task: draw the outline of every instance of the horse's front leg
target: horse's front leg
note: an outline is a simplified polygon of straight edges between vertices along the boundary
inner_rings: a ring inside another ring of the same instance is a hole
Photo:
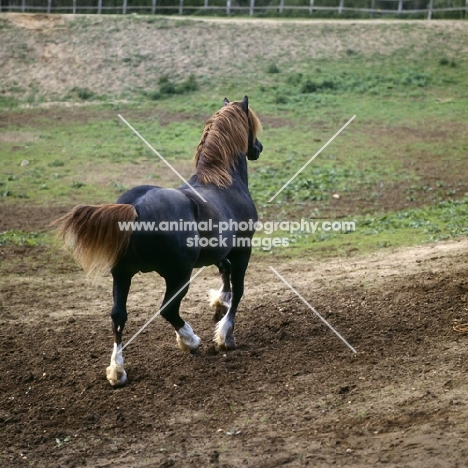
[[[231,262],[232,300],[229,309],[222,319],[216,325],[214,340],[218,347],[223,350],[232,350],[236,348],[236,344],[233,331],[234,333],[235,318],[238,305],[243,295],[244,289],[244,280],[246,271],[250,257],[250,250],[244,250],[240,252],[232,252],[229,257]]]
[[[163,301],[161,315],[175,328],[177,343],[181,349],[192,353],[196,352],[199,348],[201,340],[194,332],[190,325],[181,318],[179,312],[181,301],[189,289],[190,271],[187,275],[174,277],[170,276],[165,277],[166,283],[166,292]]]
[[[229,309],[232,297],[230,280],[231,274],[231,264],[228,259],[223,259],[218,265],[217,264],[222,281],[222,285],[220,290],[210,290],[209,294],[210,300],[210,306],[215,308],[214,318],[215,322],[219,322]]]
[[[131,275],[125,274],[118,274],[113,272],[113,292],[114,304],[111,313],[112,323],[112,327],[114,335],[114,346],[109,365],[106,370],[106,375],[110,384],[115,387],[120,387],[125,385],[127,380],[127,375],[124,369],[124,361],[122,353],[122,334],[127,318],[126,304],[131,282]]]

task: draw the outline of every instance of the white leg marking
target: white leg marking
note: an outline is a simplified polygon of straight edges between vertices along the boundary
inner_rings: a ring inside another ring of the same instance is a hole
[[[222,291],[223,287],[218,291],[212,289],[209,291],[210,305],[212,307],[217,307],[219,306],[227,308],[225,310],[229,309],[231,302],[232,293],[230,292],[224,292]]]
[[[201,340],[193,331],[190,325],[185,321],[185,325],[176,332],[177,342],[180,348],[184,351],[195,351],[200,347]]]
[[[111,357],[110,366],[106,370],[106,375],[108,380],[111,385],[116,387],[125,385],[127,379],[127,375],[125,371],[123,366],[124,362],[123,355],[121,351],[122,347],[122,344],[117,345],[115,342],[113,352]]]
[[[215,330],[214,340],[217,345],[222,348],[227,346],[230,350],[231,349],[235,348],[235,343],[234,339],[232,335],[233,329],[231,322],[228,319],[228,314],[226,313],[222,319],[217,323]],[[229,343],[232,341],[233,346],[229,346],[226,342],[227,340]]]

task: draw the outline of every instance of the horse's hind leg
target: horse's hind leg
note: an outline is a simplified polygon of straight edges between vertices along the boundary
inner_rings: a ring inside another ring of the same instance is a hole
[[[215,332],[214,340],[220,349],[228,350],[232,350],[236,348],[236,344],[234,336],[235,315],[236,315],[238,305],[243,295],[244,289],[244,279],[250,256],[250,251],[243,251],[230,257],[232,268],[231,278],[232,282],[232,300],[228,311],[224,316],[217,324]]]
[[[176,332],[177,343],[182,350],[192,352],[196,352],[200,345],[201,340],[193,331],[190,325],[181,318],[179,314],[179,310],[182,299],[186,294],[189,288],[188,282],[190,279],[190,272],[187,276],[174,278],[175,277],[166,277],[166,291],[162,306],[161,315],[172,324]]]
[[[110,364],[106,370],[106,375],[108,380],[112,386],[117,387],[125,385],[127,379],[127,375],[124,369],[124,361],[122,353],[122,334],[127,318],[126,304],[132,276],[131,274],[125,273],[125,274],[113,272],[113,292],[114,304],[111,313],[113,333],[114,333],[114,346]]]
[[[227,259],[223,259],[218,265],[219,272],[223,283],[219,291],[210,290],[209,294],[210,298],[210,306],[215,308],[214,318],[215,322],[219,322],[229,309],[232,294],[230,281],[231,271],[231,262]]]

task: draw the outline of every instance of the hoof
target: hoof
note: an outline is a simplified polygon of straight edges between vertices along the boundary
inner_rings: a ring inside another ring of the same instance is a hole
[[[236,348],[236,345],[233,331],[234,327],[233,323],[229,319],[229,315],[225,315],[222,320],[217,323],[215,331],[214,340],[219,350],[232,350]]]
[[[233,336],[229,338],[227,338],[225,342],[221,344],[217,344],[220,351],[231,351],[236,349],[236,343],[234,338]]]
[[[194,337],[189,344],[183,338],[178,335],[177,338],[177,343],[181,350],[195,354],[199,351],[200,343],[201,345],[201,340],[198,336],[194,335]]]
[[[125,385],[127,381],[127,375],[124,369],[124,359],[122,353],[122,344],[114,343],[114,347],[111,359],[110,365],[106,369],[106,376],[111,386],[116,387],[121,387]]]
[[[127,382],[127,375],[126,371],[122,368],[118,368],[114,366],[109,366],[106,370],[106,375],[107,379],[112,387],[117,388],[125,386]]]
[[[192,353],[196,353],[199,348],[201,343],[201,339],[196,335],[194,333],[191,327],[188,323],[184,323],[186,324],[176,332],[176,337],[178,346],[184,351]]]

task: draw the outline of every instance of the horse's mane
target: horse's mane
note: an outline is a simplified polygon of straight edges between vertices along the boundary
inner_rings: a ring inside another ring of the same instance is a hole
[[[259,120],[253,111],[249,108],[248,117],[240,102],[233,102],[222,108],[207,121],[199,144],[196,151],[194,159],[198,179],[205,184],[214,183],[217,187],[224,188],[229,186],[233,183],[231,173],[239,153],[246,154],[248,149],[248,137],[249,127],[252,131],[254,140],[262,128]]]

